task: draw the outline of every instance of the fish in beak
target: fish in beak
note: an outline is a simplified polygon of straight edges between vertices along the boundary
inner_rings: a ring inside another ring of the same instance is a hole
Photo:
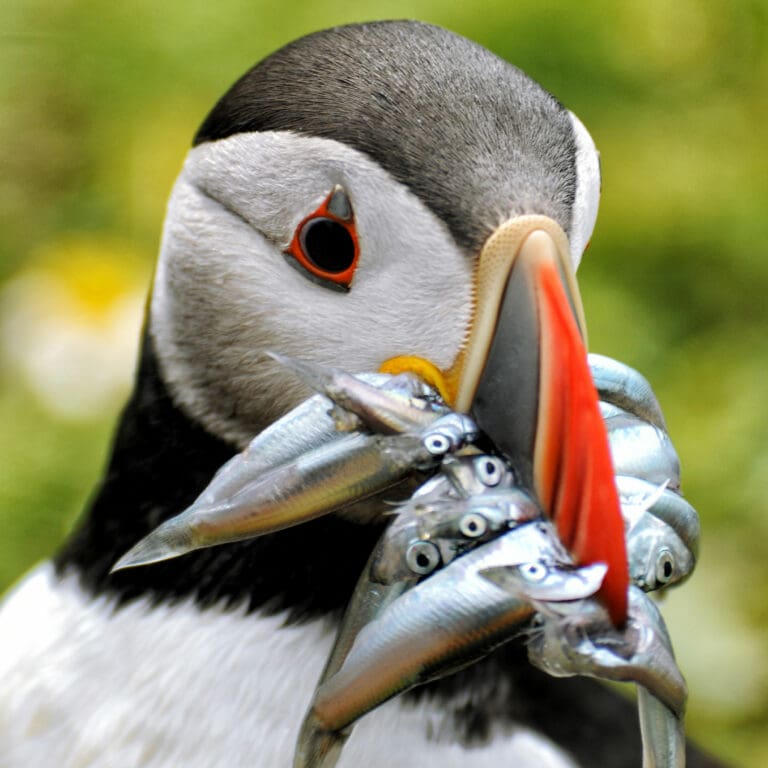
[[[286,463],[272,467],[254,477],[242,474],[244,461],[212,482],[227,491],[222,496],[209,487],[193,505],[182,513],[166,521],[135,545],[114,564],[112,572],[171,559],[201,548],[244,540],[295,526],[342,508],[346,505],[381,493],[413,475],[436,469],[444,455],[457,450],[477,437],[476,427],[470,418],[460,414],[448,413],[434,419],[431,425],[423,429],[387,435],[358,432],[344,434],[309,451]],[[260,444],[251,443],[250,450],[255,454],[262,453]]]
[[[335,370],[272,356],[322,393],[335,408],[334,427],[340,424],[339,411],[353,414],[352,427],[362,425],[377,434],[334,435],[328,430],[329,416],[301,406],[256,439],[240,459],[236,457],[187,511],[163,524],[118,561],[115,570],[174,557],[197,548],[257,536],[309,520],[396,485],[412,470],[433,468],[438,458],[474,439],[475,420],[489,442],[513,468],[518,485],[533,492],[578,566],[604,562],[608,568],[599,594],[616,626],[626,619],[628,571],[623,525],[606,433],[587,359],[583,313],[565,234],[556,222],[544,216],[521,216],[506,222],[491,235],[480,252],[474,280],[474,314],[465,341],[450,370],[441,371],[427,359],[406,355],[386,360],[380,369],[399,383],[369,383]],[[282,464],[269,459],[269,447],[284,432],[294,431],[298,420],[312,436],[309,453],[292,455]],[[442,406],[412,382],[403,384],[400,374],[415,374],[442,395]],[[262,472],[248,457],[264,455]]]
[[[410,688],[444,676],[473,662],[508,640],[533,615],[535,595],[556,601],[582,600],[596,592],[605,574],[605,565],[574,568],[561,545],[552,522],[528,522],[474,548],[414,586],[397,584],[393,592],[363,589],[364,574],[301,729],[294,764],[294,768],[332,768],[354,721],[386,700]],[[496,588],[483,574],[516,565],[516,576],[508,580],[509,590]]]
[[[648,768],[682,768],[685,764],[685,743],[683,721],[688,694],[685,681],[677,665],[668,632],[658,607],[639,587],[632,586],[629,591],[628,618],[624,629],[620,632],[611,626],[602,607],[587,599],[578,612],[564,612],[557,603],[538,603],[541,621],[528,646],[529,658],[533,664],[549,674],[558,677],[584,675],[620,682],[633,682],[637,685],[639,713],[643,747],[643,767]]]
[[[579,566],[602,562],[609,567],[599,594],[616,626],[622,625],[627,615],[628,566],[623,524],[608,440],[587,358],[583,312],[566,236],[558,224],[546,216],[523,216],[511,219],[494,231],[481,250],[475,276],[475,310],[465,343],[450,371],[441,371],[429,362],[406,357],[389,360],[381,369],[388,372],[415,371],[435,387],[458,412],[470,412],[483,433],[513,467],[521,485],[534,491],[544,512],[555,522],[559,535]]]
[[[471,455],[446,458],[437,475],[416,491],[384,533],[361,576],[301,730],[294,768],[333,768],[355,720],[396,693],[471,661],[488,637],[501,629],[496,643],[515,636],[537,611],[539,620],[528,630],[534,639],[529,648],[536,665],[554,676],[588,674],[613,680],[637,682],[646,765],[678,767],[684,741],[682,718],[686,693],[660,614],[636,587],[629,591],[631,611],[622,629],[614,627],[604,601],[586,598],[598,591],[606,575],[607,565],[574,566],[552,523],[534,522],[540,514],[538,506],[517,487],[509,466],[490,455]],[[658,588],[688,572],[697,539],[698,523],[695,513],[679,495],[636,478],[619,476],[622,506],[629,525],[628,538],[633,564],[643,570],[637,582],[645,589]],[[499,594],[488,593],[482,580],[495,584],[511,603],[499,601]],[[446,643],[446,633],[458,618],[458,632]],[[627,427],[644,435],[643,426],[632,422]],[[645,571],[659,571],[652,584]],[[459,580],[453,588],[447,580],[451,574]],[[390,659],[383,674],[382,659]],[[461,623],[466,612],[472,619]]]

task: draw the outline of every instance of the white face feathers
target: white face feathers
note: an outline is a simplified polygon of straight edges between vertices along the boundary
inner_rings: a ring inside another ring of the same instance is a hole
[[[170,198],[151,306],[151,329],[164,377],[178,403],[213,433],[241,444],[307,394],[301,385],[262,353],[265,348],[355,371],[376,370],[386,358],[404,354],[421,355],[446,368],[452,363],[467,327],[471,308],[472,261],[455,243],[445,226],[422,202],[365,155],[335,141],[279,132],[240,134],[192,149]],[[351,201],[359,243],[359,260],[350,292],[341,294],[310,281],[287,263],[284,253],[300,222],[321,204],[336,185],[341,185]]]

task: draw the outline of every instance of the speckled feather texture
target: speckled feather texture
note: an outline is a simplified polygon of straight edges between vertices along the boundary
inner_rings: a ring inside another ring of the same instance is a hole
[[[0,745],[0,764],[5,768],[225,768],[242,767],[289,768],[298,728],[334,637],[330,622],[322,620],[285,628],[283,615],[246,614],[244,610],[200,609],[190,602],[173,605],[152,605],[149,600],[138,600],[116,611],[110,597],[94,598],[82,591],[73,576],[60,581],[48,563],[37,568],[8,595],[0,613],[0,678],[3,682],[0,717],[5,732]],[[360,721],[344,751],[338,768],[497,768],[504,765],[520,768],[577,768],[574,763],[550,743],[525,728],[500,728],[491,742],[469,749],[453,740],[445,709],[425,698],[417,702],[391,701]]]

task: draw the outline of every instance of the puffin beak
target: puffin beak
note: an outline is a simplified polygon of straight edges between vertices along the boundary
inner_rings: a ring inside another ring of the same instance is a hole
[[[456,410],[471,413],[481,429],[513,467],[521,485],[534,491],[544,512],[555,522],[560,538],[580,566],[603,562],[609,567],[599,594],[615,625],[623,625],[627,615],[628,571],[624,529],[606,431],[599,411],[597,393],[588,367],[581,299],[571,265],[567,238],[557,222],[545,216],[520,216],[505,222],[490,236],[481,251],[475,276],[475,309],[466,342],[449,371],[439,371],[427,361],[414,365],[412,357],[395,358],[382,365],[383,372],[414,370],[439,389]]]

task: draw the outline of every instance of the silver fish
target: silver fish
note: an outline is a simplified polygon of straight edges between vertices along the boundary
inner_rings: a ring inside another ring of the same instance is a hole
[[[513,474],[499,458],[481,455],[455,456],[449,455],[444,460],[439,473],[417,489],[410,500],[397,508],[396,515],[380,539],[361,575],[338,634],[335,646],[320,682],[336,672],[361,628],[371,621],[387,604],[411,587],[440,564],[444,565],[451,561],[460,550],[464,552],[515,525],[540,517],[540,512],[528,496],[512,486]],[[438,551],[419,552],[419,545],[438,546]],[[426,561],[420,561],[419,554],[426,554]],[[470,491],[476,494],[467,498]]]
[[[382,583],[390,583],[413,576],[425,576],[441,565],[445,565],[470,548],[489,540],[518,524],[541,518],[541,512],[529,495],[518,489],[506,489],[467,499],[440,498],[432,501],[412,500],[401,507],[399,515],[385,533],[371,568],[371,578]]]
[[[336,674],[343,664],[360,631],[378,616],[382,611],[416,583],[419,578],[412,574],[386,584],[376,583],[370,578],[371,560],[377,555],[375,550],[369,563],[363,571],[346,610],[333,647],[317,685],[315,694],[321,685]],[[328,730],[321,726],[310,709],[306,715],[299,732],[294,760],[294,768],[333,768],[337,762],[347,738],[351,732],[352,726],[335,730]]]
[[[586,596],[594,594],[600,586],[607,572],[607,565],[600,563],[580,567],[532,561],[512,566],[499,566],[480,570],[479,574],[510,594],[523,594],[532,601],[557,602],[570,602],[582,600]]]
[[[318,688],[301,732],[295,766],[329,768],[345,730],[357,719],[386,700],[411,687],[448,674],[476,660],[513,636],[516,630],[533,612],[525,581],[520,582],[521,592],[514,595],[499,589],[481,575],[481,571],[500,566],[517,565],[535,560],[553,564],[570,562],[549,522],[522,525],[485,544],[480,545],[390,601],[357,634],[337,672],[327,677]],[[595,571],[591,579],[578,577],[579,587],[566,590],[570,596],[583,597],[599,589],[603,572]]]
[[[457,555],[505,531],[511,526],[540,517],[540,512],[528,496],[512,486],[514,475],[499,458],[481,455],[449,456],[444,459],[439,473],[416,490],[410,501],[398,507],[395,517],[380,539],[361,575],[346,612],[333,649],[319,684],[338,671],[359,631],[396,598],[441,564],[445,565]],[[469,491],[475,492],[474,496],[466,498]]]
[[[652,485],[638,478],[623,476],[617,476],[616,480],[622,504],[640,507],[672,528],[696,558],[698,552],[700,533],[700,521],[696,511],[679,493],[670,491],[664,486],[662,493]]]
[[[113,567],[113,571],[173,558],[200,548],[251,538],[303,523],[390,488],[414,471],[430,469],[437,465],[444,454],[457,449],[476,436],[476,428],[470,418],[451,413],[438,419],[422,432],[390,435],[349,434],[306,453],[294,460],[262,474],[222,503],[205,507],[196,505],[162,524],[128,551]]]
[[[339,438],[339,434],[334,420],[329,413],[334,403],[322,395],[314,395],[257,435],[242,452],[237,454],[222,466],[190,508],[204,508],[214,506],[231,497],[238,492],[249,482],[260,475],[283,464],[294,460],[306,452]]]
[[[368,383],[360,377],[336,368],[299,360],[267,350],[267,355],[291,370],[313,389],[324,395],[345,412],[355,414],[363,425],[373,431],[382,434],[391,434],[419,430],[428,426],[437,418],[450,410],[422,380],[410,374],[394,376],[380,386]],[[345,419],[345,428],[350,428]]]
[[[677,717],[669,708],[642,686],[637,686],[637,697],[643,748],[643,759],[642,768],[685,768],[685,734],[683,720]]]
[[[554,676],[585,675],[622,682],[635,682],[638,687],[638,702],[643,743],[643,768],[685,768],[685,739],[683,722],[687,693],[685,682],[675,661],[670,638],[662,617],[655,603],[636,587],[631,587],[629,593],[629,617],[625,629],[618,630],[612,626],[603,608],[593,600],[585,600],[577,613],[563,614],[559,603],[539,604],[541,611],[538,629],[528,646],[529,658],[534,665]]]
[[[381,538],[359,580],[339,630],[335,643],[317,688],[339,671],[359,633],[387,607],[427,574],[453,560],[460,551],[464,552],[513,525],[541,516],[539,509],[527,495],[514,487],[514,473],[500,458],[484,455],[447,456],[444,460],[439,473],[418,488],[410,500],[398,508],[396,516]],[[304,723],[298,743],[296,765],[330,768],[338,759],[347,731],[327,731],[320,727],[310,713]]]
[[[225,502],[260,475],[281,465],[295,460],[307,452],[340,438],[339,428],[341,420],[345,431],[355,431],[370,425],[353,412],[339,409],[333,400],[321,393],[309,398],[256,436],[246,448],[221,467],[212,480],[189,509],[206,509]],[[403,402],[409,403],[422,396],[430,403],[434,398],[434,392],[416,378],[404,375],[395,377],[387,374],[345,374],[365,389],[354,390],[354,384],[346,383],[353,393],[347,396],[347,404],[354,405],[353,395],[357,396],[358,409],[378,407],[377,413],[380,420],[387,417],[387,404],[399,414]],[[444,413],[436,404],[429,412],[432,421]],[[419,430],[422,425],[420,421],[410,424],[410,431]],[[418,410],[419,420],[425,412]],[[367,398],[373,398],[372,404],[368,404]]]
[[[588,360],[590,371],[601,401],[612,404],[635,415],[666,432],[666,424],[659,404],[648,381],[637,371],[613,359],[594,353],[589,353]]]
[[[463,552],[500,534],[512,526],[542,517],[539,508],[528,494],[513,486],[514,474],[498,457],[482,455],[448,457],[437,475],[416,491],[410,500],[399,507],[397,515],[385,532],[371,559],[369,570],[371,580],[386,584],[405,579],[423,577],[441,565],[445,565]]]
[[[680,582],[689,576],[695,567],[698,550],[699,532],[699,521],[697,513],[689,503],[677,493],[667,490],[665,485],[658,487],[637,478],[620,476],[615,479],[627,528],[626,537],[631,581],[646,591],[656,590]]]
[[[464,456],[447,456],[441,467],[441,472],[423,485],[413,494],[414,498],[425,496],[433,498],[437,495],[447,498],[468,499],[478,495],[484,495],[493,490],[503,491],[516,487],[516,477],[514,472],[500,457],[480,453]]]
[[[334,415],[334,402],[321,393],[309,398],[257,435],[244,450],[237,454],[218,470],[206,488],[189,508],[203,509],[215,506],[232,497],[246,485],[260,475],[281,465],[294,460],[305,453],[339,438],[338,417]],[[425,392],[424,385],[411,377],[394,377],[387,374],[358,374],[352,378],[373,389],[385,388],[395,400],[410,398]],[[351,412],[345,412],[345,431],[354,431],[365,426],[360,418]]]
[[[633,476],[655,484],[667,483],[672,490],[680,487],[680,465],[678,456],[667,433],[658,426],[614,405],[601,403],[600,408],[607,432],[615,474]]]
[[[633,682],[643,686],[678,718],[683,717],[687,695],[685,682],[675,661],[670,638],[660,613],[654,602],[638,587],[629,587],[629,616],[625,627],[621,629],[613,627],[604,608],[595,600],[585,600],[577,612],[562,612],[559,603],[542,601],[535,604],[541,616],[538,629],[532,636],[528,649],[531,662],[547,673],[557,677],[585,675],[622,682]]]

